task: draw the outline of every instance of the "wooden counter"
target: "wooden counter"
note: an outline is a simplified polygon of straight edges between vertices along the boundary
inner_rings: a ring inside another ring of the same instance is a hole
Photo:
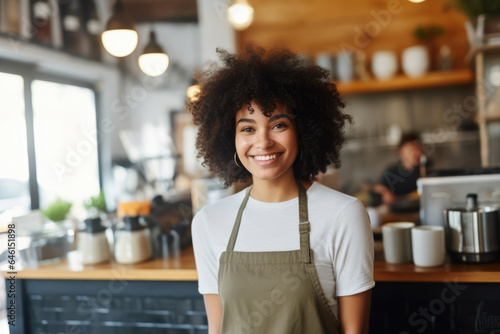
[[[461,264],[453,263],[447,258],[444,266],[423,268],[425,267],[418,267],[413,264],[391,264],[384,261],[382,242],[375,242],[375,251],[374,278],[376,282],[439,282],[450,281],[484,283],[500,283],[500,262],[484,264]]]
[[[29,268],[18,271],[16,275],[16,279],[51,279],[104,280],[115,279],[161,281],[197,281],[197,275],[192,247],[182,251],[180,259],[158,259],[132,265],[123,265],[114,262],[90,266],[84,266],[77,260],[64,261],[52,264],[43,265],[36,268]],[[382,242],[375,242],[375,254],[374,277],[376,282],[440,282],[449,281],[487,283],[500,283],[500,262],[485,264],[458,264],[447,262],[444,266],[431,268],[416,267],[412,264],[390,264],[383,261]],[[3,276],[8,277],[8,272],[2,271]],[[77,254],[71,254],[70,259]]]
[[[74,280],[107,280],[114,279],[137,280],[160,281],[196,281],[198,280],[192,246],[181,252],[180,258],[176,259],[157,259],[140,263],[127,265],[111,262],[95,265],[82,265],[77,252],[71,252],[68,256],[68,260],[50,264],[42,265],[35,268],[27,268],[17,271],[16,279],[51,279]],[[2,271],[3,277],[9,277],[8,271]]]

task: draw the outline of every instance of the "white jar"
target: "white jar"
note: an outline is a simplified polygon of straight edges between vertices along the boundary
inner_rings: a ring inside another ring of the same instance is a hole
[[[144,225],[139,222],[140,216],[125,216],[122,223],[118,227],[115,233],[115,242],[114,251],[115,259],[118,263],[127,264],[132,264],[147,260],[151,257],[152,253],[147,230]]]
[[[429,54],[428,50],[425,46],[421,45],[417,45],[404,49],[402,53],[402,67],[403,71],[407,76],[412,77],[418,77],[423,75],[429,70],[430,64]]]
[[[372,56],[372,71],[374,75],[377,79],[384,80],[390,79],[392,77],[397,73],[398,67],[397,57],[395,53],[391,51],[376,51]]]
[[[85,225],[79,230],[77,240],[77,248],[81,255],[83,265],[84,264],[95,264],[107,261],[109,260],[111,255],[107,238],[105,234],[106,228],[102,225],[100,217],[89,218],[84,221]]]
[[[330,74],[330,78],[333,78],[334,66],[334,62],[332,61],[332,57],[330,53],[326,52],[322,52],[322,53],[317,54],[315,59],[316,65],[317,65],[329,71]]]
[[[342,51],[337,54],[336,73],[339,81],[344,82],[349,82],[353,80],[355,76],[355,56],[353,52],[347,51]]]

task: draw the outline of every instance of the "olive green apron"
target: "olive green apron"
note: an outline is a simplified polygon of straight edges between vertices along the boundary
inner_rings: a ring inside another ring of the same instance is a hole
[[[242,203],[238,213],[226,251],[221,254],[218,281],[219,296],[223,307],[223,315],[220,333],[229,333],[233,334],[248,333],[285,334],[291,333],[310,334],[319,334],[323,333],[334,334],[340,333],[339,324],[324,295],[316,270],[309,240],[310,225],[308,221],[307,194],[301,183],[297,181],[299,192],[299,207],[300,221],[299,225],[300,241],[300,250],[268,252],[245,252],[233,251],[243,211],[249,198],[250,188]]]

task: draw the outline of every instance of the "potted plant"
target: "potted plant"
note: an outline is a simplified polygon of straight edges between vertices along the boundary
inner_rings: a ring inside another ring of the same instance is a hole
[[[92,197],[91,197],[85,201],[84,201],[83,205],[87,211],[87,216],[92,217],[102,215],[106,215],[107,211],[106,206],[105,196],[103,191],[101,190],[98,196]]]
[[[427,26],[419,25],[414,31],[415,38],[419,40],[420,44],[408,48],[403,50],[402,63],[403,70],[407,76],[415,77],[423,75],[430,69],[434,69],[438,67],[437,64],[436,57],[438,53],[437,50],[436,39],[444,35],[444,29],[440,26],[431,25]]]
[[[486,43],[499,43],[498,36],[487,40],[484,40],[485,36],[492,34],[496,34],[500,33],[500,1],[482,0],[456,0],[459,9],[465,13],[468,16],[469,20],[466,24],[467,35],[468,35],[470,46],[472,47]]]
[[[63,221],[67,218],[67,214],[71,211],[72,203],[64,201],[60,199],[58,199],[55,201],[50,205],[43,209],[41,209],[42,214],[48,219],[53,222],[59,222]]]
[[[48,219],[44,223],[41,230],[37,232],[35,244],[37,250],[39,263],[57,261],[65,257],[67,252],[71,251],[73,246],[74,226],[73,222],[68,219],[68,215],[71,209],[72,204],[61,199],[57,199],[51,204],[45,208],[40,210],[43,216]]]

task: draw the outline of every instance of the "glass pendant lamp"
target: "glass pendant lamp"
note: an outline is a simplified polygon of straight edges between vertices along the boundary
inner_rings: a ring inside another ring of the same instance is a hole
[[[157,41],[155,32],[151,30],[149,41],[142,54],[138,59],[139,65],[142,71],[146,74],[150,76],[158,76],[164,73],[168,67],[169,63],[169,58]]]
[[[233,4],[228,8],[227,13],[227,17],[234,29],[239,30],[243,30],[249,27],[253,21],[253,17],[254,9],[248,4],[247,0],[234,0]]]
[[[138,36],[131,18],[125,14],[124,7],[121,0],[117,0],[113,8],[113,13],[107,24],[106,29],[101,36],[104,47],[110,54],[116,57],[124,57],[132,53],[136,48],[138,41]]]

